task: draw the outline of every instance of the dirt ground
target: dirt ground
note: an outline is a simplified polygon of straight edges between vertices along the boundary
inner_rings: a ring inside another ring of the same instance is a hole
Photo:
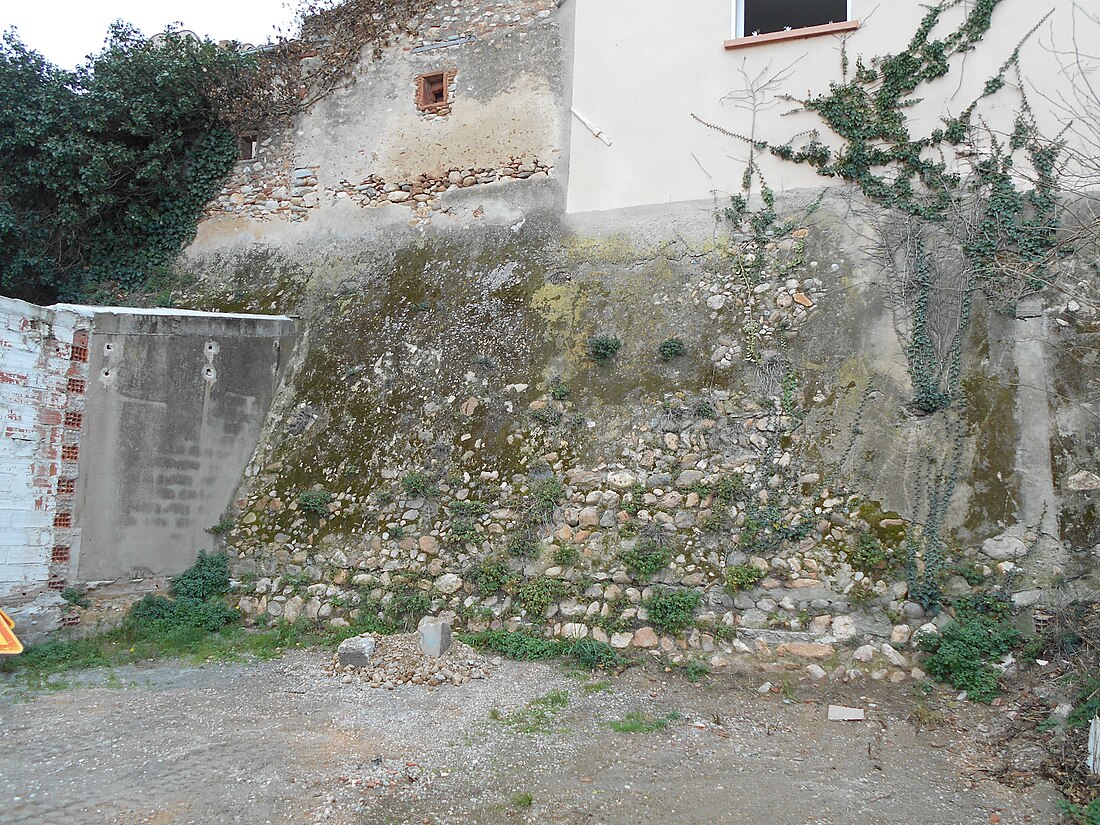
[[[919,732],[907,718],[915,705],[908,686],[795,681],[779,693],[757,694],[763,675],[717,675],[696,686],[653,667],[632,669],[617,677],[569,673],[560,665],[502,662],[485,681],[432,689],[415,685],[384,691],[324,675],[325,652],[308,650],[274,661],[193,666],[174,661],[86,674],[65,690],[28,694],[11,683],[0,688],[0,823],[327,823],[388,824],[531,823],[605,825],[724,823],[755,825],[957,825],[1055,822],[1054,791],[1044,784],[1017,791],[979,777],[996,756],[986,744],[999,723],[998,710],[940,700],[948,719],[938,730]],[[666,729],[650,733],[616,733],[608,724],[634,711],[657,717],[678,712]],[[529,702],[554,691],[567,691],[568,703],[540,722],[523,713]],[[866,722],[826,721],[829,702],[867,708]]]

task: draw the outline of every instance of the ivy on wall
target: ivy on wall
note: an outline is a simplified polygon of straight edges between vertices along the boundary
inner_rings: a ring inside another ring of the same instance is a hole
[[[991,30],[994,12],[1003,0],[976,0],[958,29],[936,38],[945,12],[961,4],[961,0],[946,0],[929,9],[904,52],[851,64],[845,52],[842,81],[831,84],[828,92],[795,100],[803,110],[815,114],[835,140],[832,148],[814,131],[800,147],[753,139],[754,148],[790,162],[812,166],[820,175],[853,183],[870,204],[895,216],[870,221],[881,237],[882,256],[890,258],[903,296],[899,326],[913,383],[913,407],[926,414],[946,409],[957,400],[961,359],[975,291],[982,290],[999,310],[1012,311],[1019,299],[1048,282],[1048,266],[1057,249],[1060,140],[1042,137],[1023,93],[1011,136],[1005,141],[975,124],[978,103],[1004,90],[1011,74],[1019,75],[1020,44],[961,112],[924,135],[914,135],[909,113],[927,87],[949,75],[952,59],[975,48]],[[936,260],[946,242],[964,252],[962,262],[951,261],[953,274]],[[1020,160],[1029,172],[1026,190],[1021,188]],[[946,290],[958,296],[950,307],[940,299]],[[936,311],[951,319],[954,329],[946,329]],[[896,231],[899,221],[909,226],[903,234]]]

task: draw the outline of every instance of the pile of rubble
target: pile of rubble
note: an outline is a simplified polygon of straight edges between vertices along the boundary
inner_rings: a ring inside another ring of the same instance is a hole
[[[425,685],[430,687],[464,684],[472,679],[485,679],[489,676],[491,662],[463,643],[452,639],[450,622],[438,619],[425,619],[416,633],[387,636],[367,633],[350,638],[341,643],[327,672],[332,677],[341,677],[344,684],[359,678],[373,688],[392,689],[400,685]]]

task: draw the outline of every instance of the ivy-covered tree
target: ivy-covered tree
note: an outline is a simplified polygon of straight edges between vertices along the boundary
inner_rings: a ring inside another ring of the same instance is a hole
[[[41,303],[61,299],[105,300],[146,284],[149,278],[166,270],[193,233],[202,207],[216,192],[237,156],[236,129],[248,127],[262,117],[272,89],[252,57],[188,35],[165,34],[149,40],[131,26],[114,23],[103,51],[72,73],[55,67],[8,31],[0,41],[0,293]]]

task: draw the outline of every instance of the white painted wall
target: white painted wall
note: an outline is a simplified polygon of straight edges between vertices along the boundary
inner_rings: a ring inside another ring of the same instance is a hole
[[[784,116],[793,106],[777,98],[781,92],[799,96],[828,89],[829,81],[840,79],[841,36],[824,36],[727,51],[723,43],[734,29],[734,3],[730,0],[576,0],[575,47],[572,109],[612,142],[608,147],[577,117],[572,117],[567,211],[576,213],[718,197],[723,201],[739,188],[747,157],[747,145],[693,121],[692,113],[733,132],[747,134],[753,129],[752,107],[744,97],[753,79],[783,78],[758,98],[756,134],[781,143],[819,122],[806,114]],[[959,61],[950,74],[935,87],[944,93],[917,109],[922,123],[934,125],[943,113],[957,114],[968,104],[1026,34],[1053,7],[1054,14],[1024,47],[1022,54],[1032,104],[1050,133],[1057,131],[1056,119],[1042,93],[1053,94],[1062,86],[1058,62],[1046,47],[1070,45],[1073,0],[1057,0],[1038,6],[1028,0],[1004,0],[992,19],[994,36]],[[852,0],[852,17],[864,22],[859,30],[847,36],[847,54],[871,57],[902,50],[916,29],[928,4],[925,0]],[[777,191],[822,185],[812,170],[768,158],[763,164],[769,184]],[[997,125],[1013,114],[1013,95],[1007,90],[986,111]],[[944,33],[961,18],[962,8],[944,18]]]

